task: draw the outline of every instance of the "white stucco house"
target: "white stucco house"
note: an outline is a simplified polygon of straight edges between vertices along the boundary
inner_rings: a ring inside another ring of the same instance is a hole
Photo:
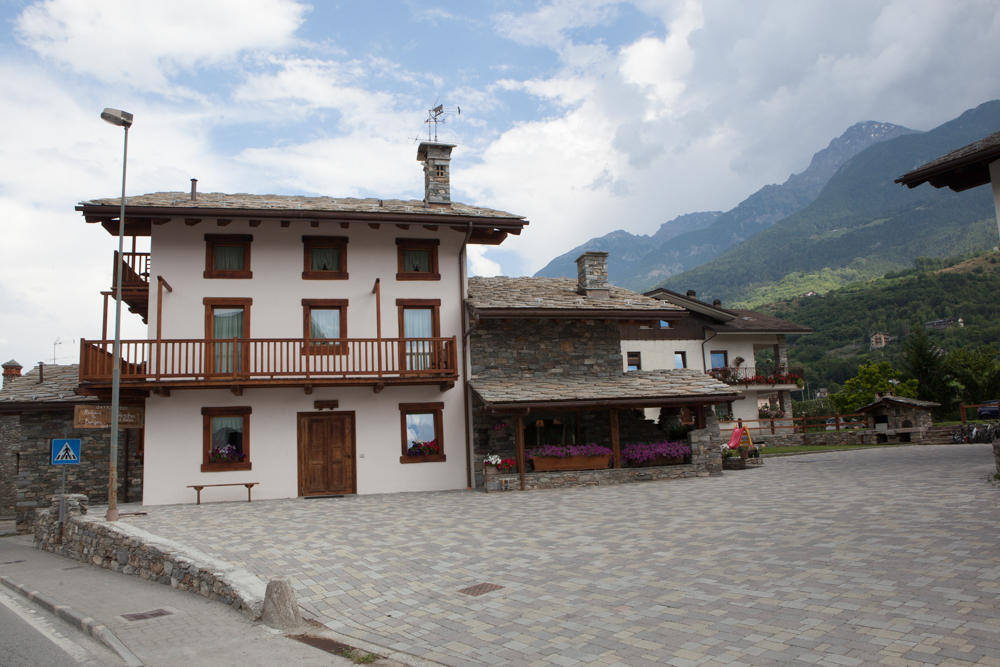
[[[426,197],[421,201],[211,193],[187,192],[162,192],[126,198],[124,234],[149,238],[149,252],[125,252],[124,303],[148,323],[148,338],[123,341],[121,371],[122,402],[145,406],[143,504],[194,503],[193,485],[257,482],[254,499],[465,488],[471,485],[468,407],[463,388],[469,363],[463,332],[466,244],[500,244],[508,234],[519,234],[527,220],[509,213],[450,201],[450,144],[423,142],[416,156],[423,165]],[[112,342],[107,333],[107,291],[103,340],[81,340],[80,392],[107,398],[112,382]],[[99,223],[111,234],[119,233],[119,198],[84,201],[76,207],[89,223]],[[247,499],[246,488],[237,486],[206,489],[206,501]]]
[[[791,392],[798,389],[801,376],[788,368],[786,335],[811,333],[810,328],[752,311],[722,308],[718,301],[711,304],[698,300],[694,291],[689,291],[684,295],[662,288],[644,294],[685,309],[689,316],[676,321],[663,321],[640,326],[622,326],[622,355],[626,370],[697,369],[738,388],[742,397],[716,409],[721,418],[756,420],[765,405],[772,414],[791,415]],[[756,368],[755,361],[757,353],[771,350],[773,362],[768,368]]]

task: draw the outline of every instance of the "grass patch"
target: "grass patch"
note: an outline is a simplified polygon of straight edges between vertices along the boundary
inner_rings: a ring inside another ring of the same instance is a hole
[[[768,457],[796,454],[823,452],[847,451],[872,448],[895,447],[914,444],[912,443],[875,443],[871,444],[850,445],[848,444],[834,445],[812,445],[790,446],[770,446],[764,447],[761,451],[763,456]]]

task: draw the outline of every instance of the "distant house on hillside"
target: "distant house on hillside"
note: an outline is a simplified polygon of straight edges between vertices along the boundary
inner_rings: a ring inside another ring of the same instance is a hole
[[[875,332],[870,337],[869,348],[873,350],[884,348],[888,343],[892,341],[895,337],[883,332]]]
[[[955,327],[964,328],[964,322],[963,318],[944,318],[925,322],[924,325],[927,330],[943,330]]]

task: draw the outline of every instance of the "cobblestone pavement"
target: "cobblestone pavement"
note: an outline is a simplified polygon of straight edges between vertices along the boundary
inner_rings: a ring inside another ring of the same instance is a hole
[[[1000,664],[1000,535],[997,524],[1000,489],[988,481],[994,465],[988,444],[889,448],[769,459],[762,469],[727,472],[722,477],[518,493],[445,492],[324,499],[152,507],[148,516],[127,518],[134,524],[240,564],[263,577],[290,576],[300,602],[338,632],[445,664],[740,664],[811,663],[829,665],[884,664]],[[460,591],[485,582],[504,587],[474,597]]]

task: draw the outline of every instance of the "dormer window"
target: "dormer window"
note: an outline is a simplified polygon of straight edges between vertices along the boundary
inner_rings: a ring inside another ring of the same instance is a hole
[[[214,278],[247,279],[252,278],[252,273],[250,269],[250,249],[253,235],[238,235],[206,234],[204,238],[206,242],[206,264],[203,278]]]
[[[303,279],[345,279],[349,277],[347,270],[347,255],[346,250],[348,239],[344,237],[326,236],[303,236],[304,258]]]
[[[397,280],[440,280],[438,265],[438,239],[396,239],[398,257]]]

